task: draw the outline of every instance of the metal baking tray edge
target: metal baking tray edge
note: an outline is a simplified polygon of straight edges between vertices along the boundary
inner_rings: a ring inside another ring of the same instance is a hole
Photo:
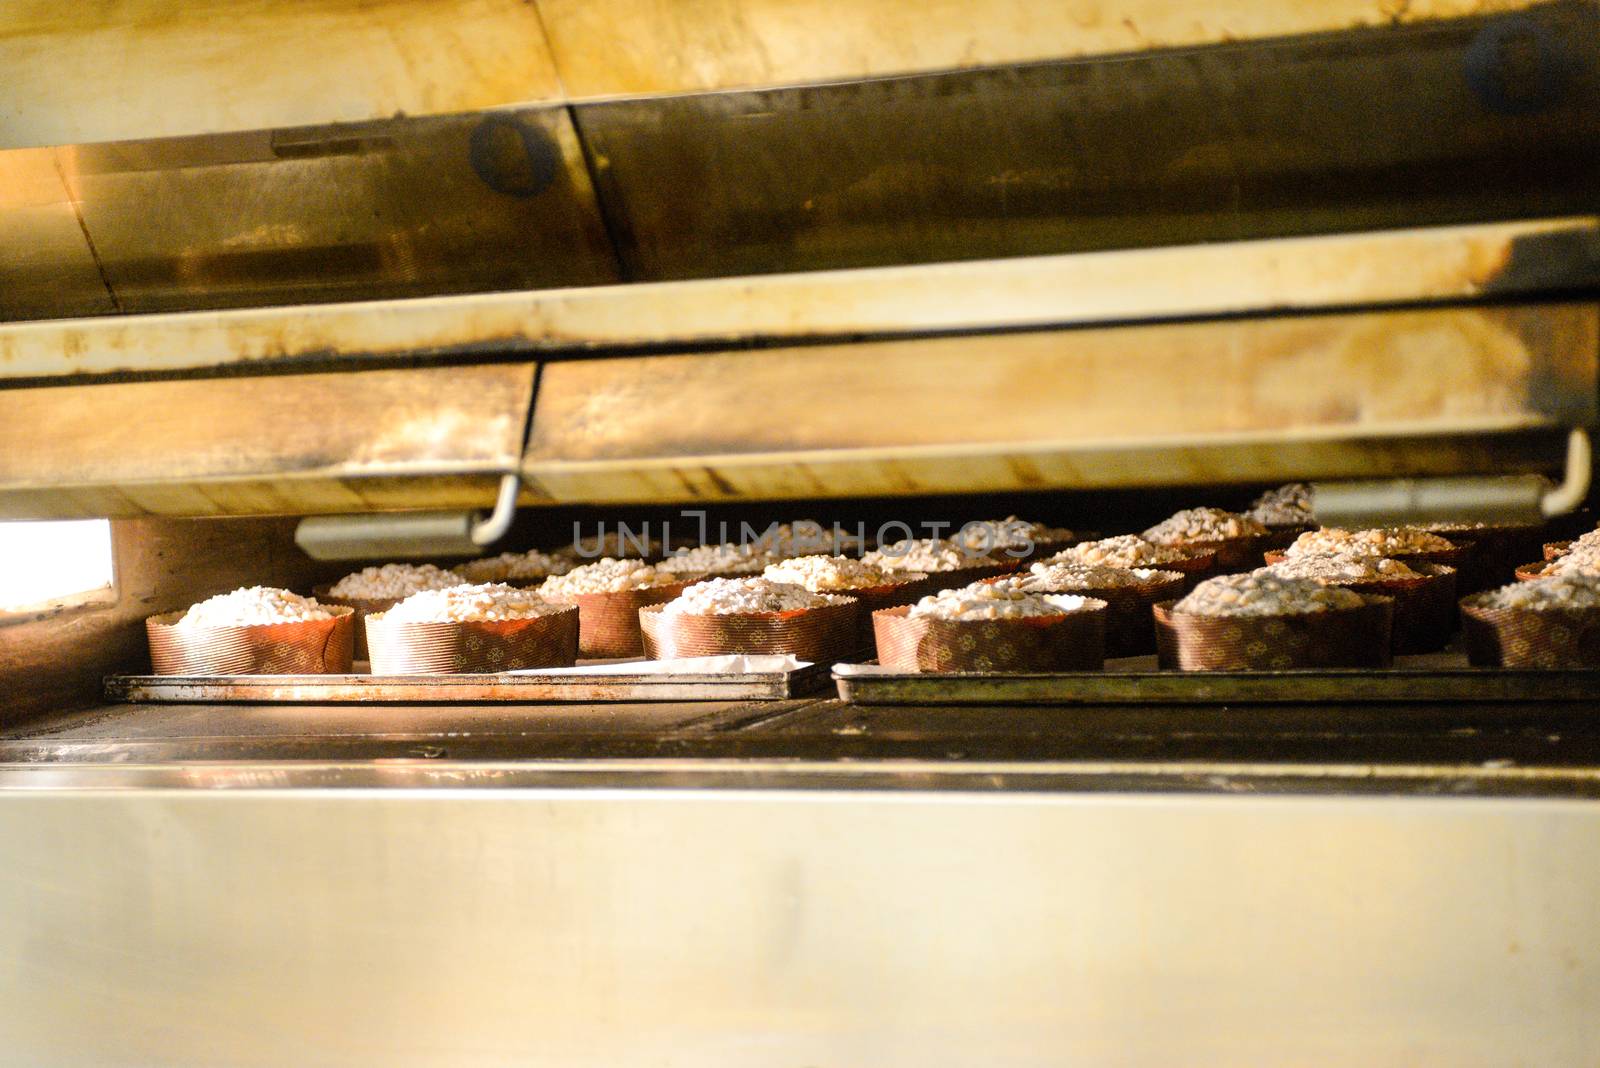
[[[863,705],[1118,704],[1163,705],[1249,703],[1266,704],[1425,702],[1479,703],[1537,701],[1600,701],[1600,670],[1514,670],[1464,667],[1418,669],[1335,669],[1270,672],[1192,672],[1141,670],[1047,674],[957,673],[833,675],[841,700]]]
[[[272,675],[192,676],[112,675],[103,680],[107,700],[132,703],[213,703],[217,702],[326,704],[337,703],[549,703],[729,700],[776,700],[812,694],[825,686],[830,668],[825,664],[812,664],[791,671],[731,674],[576,674],[549,676],[474,674],[394,676],[362,675]]]

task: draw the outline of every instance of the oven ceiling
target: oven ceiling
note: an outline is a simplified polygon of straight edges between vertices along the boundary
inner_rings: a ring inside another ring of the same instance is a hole
[[[1484,3],[1459,0],[1117,4],[1028,0],[911,4],[896,0],[541,0],[404,0],[400,3],[119,0],[86,8],[29,1],[0,10],[0,247],[0,320],[408,297],[993,258],[1586,213],[1600,200],[1600,6],[1586,0]]]
[[[400,3],[112,0],[87,11],[29,0],[0,13],[0,515],[298,512],[489,504],[499,474],[521,472],[526,502],[711,499],[1551,469],[1568,427],[1595,423],[1600,180],[1600,6],[1587,0],[1170,4],[998,0],[910,5],[894,0],[404,0]],[[191,409],[220,419],[207,440]]]

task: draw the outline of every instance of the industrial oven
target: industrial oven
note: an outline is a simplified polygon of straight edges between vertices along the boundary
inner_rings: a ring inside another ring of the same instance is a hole
[[[31,521],[110,520],[101,579],[0,611],[0,1064],[1415,1065],[1593,1064],[1600,1053],[1600,682],[1594,664],[1519,671],[1469,664],[1460,642],[1390,668],[1202,673],[1112,661],[1104,672],[969,677],[803,668],[654,675],[625,668],[574,675],[153,675],[145,620],[244,585],[312,592],[360,565],[567,546],[620,524],[708,541],[807,518],[862,533],[1013,515],[1107,535],[1135,532],[1188,505],[1242,509],[1264,487],[1309,481],[1324,525],[1511,524],[1554,544],[1594,528],[1588,442],[1600,409],[1600,11],[1591,0],[1340,0],[1323,3],[1042,0],[394,0],[0,5],[0,519],[0,539]],[[10,541],[0,575],[50,571]]]

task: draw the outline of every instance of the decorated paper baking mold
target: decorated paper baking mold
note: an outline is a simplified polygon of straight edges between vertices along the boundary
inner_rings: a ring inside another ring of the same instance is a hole
[[[155,675],[320,674],[349,674],[353,657],[354,611],[347,606],[326,606],[332,618],[268,624],[232,626],[176,626],[186,609],[147,618],[146,631]]]
[[[578,652],[579,609],[569,606],[557,612],[535,617],[494,621],[390,622],[384,614],[369,615],[366,620],[372,675],[386,675],[498,673],[513,670],[573,666]]]

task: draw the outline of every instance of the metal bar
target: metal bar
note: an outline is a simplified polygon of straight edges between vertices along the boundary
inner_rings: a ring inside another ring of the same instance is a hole
[[[643,349],[771,340],[903,335],[1469,299],[1600,286],[1600,219],[1581,217],[1360,234],[927,265],[370,302],[0,325],[0,380],[261,367],[313,359],[339,363],[497,351],[584,352],[598,348]]]
[[[666,701],[775,700],[799,696],[819,689],[827,679],[827,665],[814,664],[788,672],[733,674],[549,675],[322,676],[308,675],[190,677],[168,676],[109,676],[104,689],[109,699],[130,702],[209,702],[213,701],[310,704],[389,702],[573,702],[660,700]]]
[[[533,397],[534,365],[499,363],[467,367],[388,369],[348,375],[284,375],[265,380],[229,378],[0,390],[0,514],[14,519],[69,515],[210,514],[371,512],[397,508],[475,509],[493,502],[504,475],[518,465]]]
[[[1530,701],[1595,701],[1600,694],[1600,670],[1536,671],[1435,667],[1426,669],[1289,671],[1285,672],[1194,672],[1139,670],[1051,674],[879,673],[834,675],[841,699],[862,705],[1065,704],[1151,705],[1160,704],[1416,702],[1488,703]]]
[[[1298,782],[1330,790],[1430,792],[1441,782],[1470,788],[1470,784],[1547,785],[1576,791],[1580,796],[1600,796],[1600,767],[1492,767],[1425,764],[1393,765],[1304,764],[1261,762],[1131,762],[1077,761],[1048,764],[1018,762],[897,760],[890,765],[870,762],[802,761],[778,758],[735,762],[700,759],[468,762],[444,760],[330,762],[326,761],[228,761],[190,764],[88,763],[66,764],[0,763],[0,793],[22,791],[224,790],[228,791],[381,790],[393,798],[414,790],[615,791],[772,791],[837,792],[842,800],[864,790],[935,795],[946,792],[1076,794],[1086,789],[1113,792],[1144,789],[1157,778],[1196,792],[1238,793],[1244,780]]]
[[[1597,306],[1575,302],[1234,319],[627,358],[555,361],[544,365],[524,470],[525,484],[554,501],[668,501],[898,494],[1265,481],[1277,479],[1537,472],[1556,467],[1569,428],[1595,422]],[[1517,434],[1546,431],[1527,464],[1512,455]]]

